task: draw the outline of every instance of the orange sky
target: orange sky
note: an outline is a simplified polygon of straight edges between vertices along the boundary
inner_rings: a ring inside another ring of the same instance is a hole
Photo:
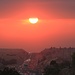
[[[22,48],[29,52],[38,52],[44,49],[44,48],[48,48],[52,46],[59,47],[68,47],[70,46],[75,47],[75,13],[75,1],[73,0],[68,0],[70,1],[64,0],[58,0],[54,1],[50,0],[35,0],[37,1],[31,0],[10,0],[0,0],[0,47],[3,48]],[[37,17],[39,18],[39,22],[37,24],[33,25],[27,22],[25,21],[27,21],[29,17]]]

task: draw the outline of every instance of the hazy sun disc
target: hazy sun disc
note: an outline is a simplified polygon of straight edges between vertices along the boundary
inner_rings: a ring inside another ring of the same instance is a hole
[[[29,22],[33,24],[36,24],[38,22],[38,18],[29,18]]]

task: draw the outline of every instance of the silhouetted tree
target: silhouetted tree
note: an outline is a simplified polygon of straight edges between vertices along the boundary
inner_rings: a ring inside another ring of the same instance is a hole
[[[65,68],[60,71],[59,75],[75,75],[75,53],[73,53],[72,58],[72,63],[71,67]]]
[[[52,60],[49,66],[46,66],[45,70],[44,68],[44,75],[58,75],[60,70],[59,71],[59,67],[55,60]]]

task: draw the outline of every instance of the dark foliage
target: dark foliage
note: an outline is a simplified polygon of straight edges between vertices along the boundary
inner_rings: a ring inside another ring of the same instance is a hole
[[[11,69],[7,67],[6,68],[5,67],[3,71],[0,71],[0,75],[21,75],[13,68]]]
[[[60,70],[59,71],[59,67],[57,63],[55,62],[57,61],[52,60],[49,66],[45,67],[44,71],[44,75],[58,75]]]

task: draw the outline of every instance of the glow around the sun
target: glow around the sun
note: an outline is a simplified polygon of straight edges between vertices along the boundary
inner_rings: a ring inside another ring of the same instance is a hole
[[[29,18],[29,22],[33,24],[36,24],[38,22],[38,18]]]

